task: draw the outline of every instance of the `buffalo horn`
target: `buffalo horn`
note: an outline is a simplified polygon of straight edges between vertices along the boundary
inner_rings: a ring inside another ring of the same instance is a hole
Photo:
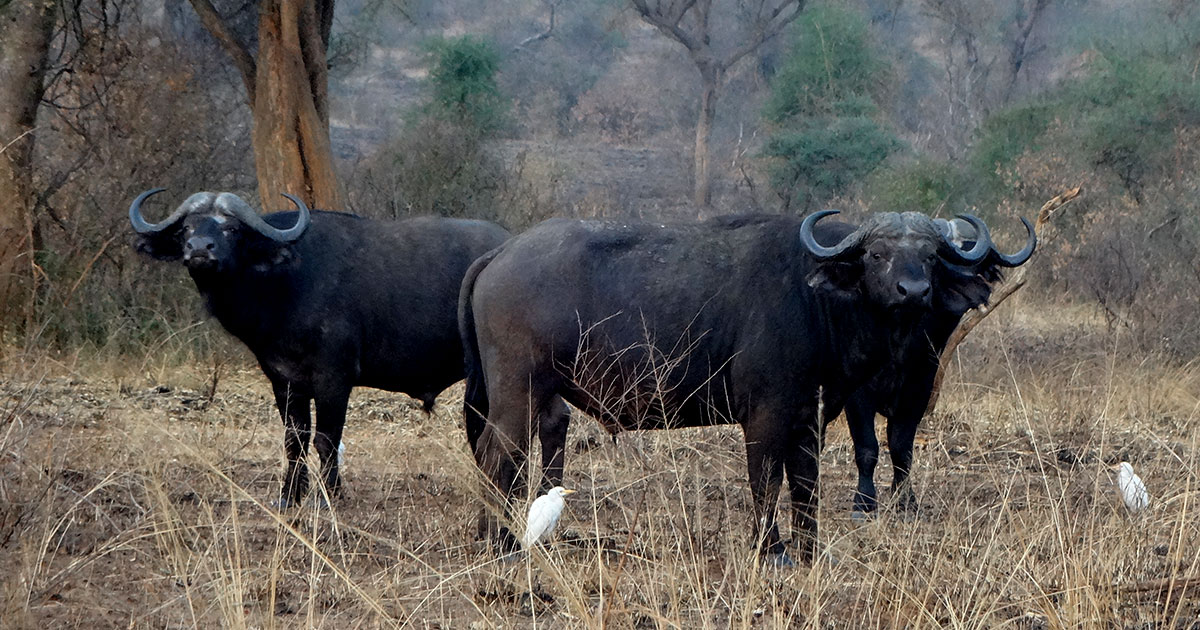
[[[214,193],[208,192],[195,193],[189,197],[169,216],[164,220],[156,224],[149,223],[142,215],[140,207],[146,199],[165,190],[164,188],[154,188],[140,194],[131,204],[129,211],[129,216],[133,229],[139,234],[155,234],[167,229],[192,212],[208,206],[215,197]]]
[[[832,247],[826,247],[818,244],[813,234],[814,225],[824,217],[840,213],[839,211],[826,209],[812,213],[803,220],[800,229],[800,238],[802,243],[814,257],[820,260],[828,260],[840,257],[852,250],[860,243],[863,236],[863,228],[861,227],[845,237],[837,244]]]
[[[1008,267],[1016,267],[1024,263],[1031,257],[1035,250],[1037,242],[1037,239],[1034,228],[1026,218],[1019,217],[1027,231],[1027,240],[1025,246],[1019,251],[1013,254],[1009,255],[1004,254],[995,249],[994,244],[991,248],[991,253],[996,260],[999,266]]]
[[[238,196],[232,193],[220,193],[215,202],[216,208],[237,218],[244,224],[261,234],[279,243],[292,243],[301,237],[309,225],[311,218],[309,210],[301,200],[286,193],[282,194],[296,205],[299,215],[295,225],[286,229],[280,229],[270,225]]]
[[[968,214],[960,214],[956,216],[966,221],[972,225],[976,231],[974,243],[968,251],[957,246],[951,239],[949,234],[940,230],[938,232],[944,242],[941,251],[942,257],[955,264],[968,265],[981,261],[991,251],[992,245],[989,231],[985,223],[978,218]]]

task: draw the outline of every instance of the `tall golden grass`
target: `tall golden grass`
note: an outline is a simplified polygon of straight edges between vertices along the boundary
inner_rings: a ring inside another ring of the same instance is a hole
[[[848,518],[856,470],[844,422],[832,424],[822,459],[820,557],[810,568],[762,569],[754,551],[742,439],[736,427],[620,434],[614,442],[592,419],[576,418],[568,440],[567,485],[576,488],[552,544],[505,562],[474,537],[482,482],[463,439],[457,387],[443,396],[431,417],[406,397],[363,389],[354,393],[347,430],[346,496],[330,510],[271,511],[281,472],[281,428],[265,377],[239,359],[222,368],[213,393],[214,366],[155,360],[120,361],[9,353],[0,390],[0,626],[8,628],[76,627],[329,628],[1191,628],[1200,613],[1200,421],[1200,366],[1136,355],[1088,309],[1018,300],[985,321],[960,348],[937,411],[922,424],[913,479],[922,510],[910,517],[887,508],[865,525]],[[1129,515],[1117,496],[1109,465],[1131,460],[1152,493],[1152,506],[1143,514]],[[876,478],[884,488],[891,477],[885,457]]]

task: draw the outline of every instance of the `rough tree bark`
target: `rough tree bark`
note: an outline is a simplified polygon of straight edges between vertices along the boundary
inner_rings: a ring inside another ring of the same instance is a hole
[[[297,195],[315,208],[345,209],[345,195],[333,167],[333,158],[329,135],[327,53],[335,0],[260,0],[257,60],[235,35],[209,0],[190,0],[205,27],[224,48],[241,74],[254,120],[253,145],[260,198],[265,207],[285,205],[280,196],[281,191]]]
[[[761,0],[746,7],[752,16],[749,33],[744,41],[720,51],[713,47],[710,17],[713,0],[631,0],[633,6],[643,20],[685,47],[700,73],[702,88],[698,111],[694,152],[694,173],[693,202],[698,206],[707,207],[711,201],[711,180],[709,150],[709,142],[716,110],[715,105],[728,70],[744,57],[753,52],[780,32],[800,15],[807,0]]]
[[[33,202],[31,158],[37,110],[41,100],[48,48],[54,24],[54,4],[43,0],[0,0],[0,332],[31,315],[34,277],[33,256]]]

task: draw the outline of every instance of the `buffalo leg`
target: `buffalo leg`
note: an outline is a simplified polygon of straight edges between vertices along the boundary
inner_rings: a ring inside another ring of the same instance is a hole
[[[310,397],[306,391],[297,388],[282,379],[272,379],[272,385],[276,403],[285,427],[285,437],[284,441],[287,464],[281,491],[279,506],[285,508],[297,504],[308,492],[308,475],[304,460],[311,435]]]
[[[782,564],[791,563],[786,557],[784,545],[781,541],[776,521],[776,506],[783,475],[783,446],[781,438],[772,431],[764,430],[764,425],[770,426],[770,419],[763,418],[756,422],[752,420],[744,429],[750,485],[754,507],[755,539],[760,541],[760,553],[773,556]]]
[[[467,376],[463,405],[464,409],[464,426],[470,448],[474,452],[486,425],[486,420],[489,410],[487,392],[483,382],[482,374],[470,372]]]
[[[554,487],[561,485],[564,477],[564,460],[566,439],[570,420],[570,410],[561,398],[556,396],[551,399],[549,408],[540,415],[538,429],[542,453],[542,469],[543,473],[541,485],[543,493]]]
[[[888,439],[893,467],[893,479],[892,488],[898,508],[903,511],[910,511],[917,509],[917,501],[908,479],[911,470],[915,435],[920,415],[914,420],[908,419],[905,415],[897,414],[888,420]]]
[[[490,412],[486,426],[480,436],[476,450],[476,461],[484,475],[491,483],[491,487],[483,490],[491,506],[491,514],[508,514],[510,501],[516,496],[523,494],[525,484],[524,471],[532,428],[527,393],[521,388],[514,392],[504,387],[497,387],[488,392],[491,399]],[[485,527],[489,537],[503,554],[516,550],[519,546],[515,537],[507,527],[497,524],[490,515],[481,529]]]
[[[795,544],[799,547],[801,560],[806,563],[811,563],[816,546],[818,529],[817,514],[818,503],[819,459],[822,437],[816,428],[808,429],[801,425],[794,440],[787,447],[785,464],[793,514],[793,534]]]
[[[846,405],[845,412],[854,449],[855,460],[858,471],[858,485],[853,497],[853,512],[857,514],[867,514],[877,510],[877,493],[873,478],[879,455],[879,446],[875,431],[875,411],[872,405],[860,399],[860,396],[854,396]]]
[[[341,443],[350,391],[350,387],[338,387],[322,392],[316,399],[316,434],[314,438],[314,446],[319,457],[321,474],[326,492],[330,498],[339,496],[341,491],[341,483],[337,459],[337,450]]]

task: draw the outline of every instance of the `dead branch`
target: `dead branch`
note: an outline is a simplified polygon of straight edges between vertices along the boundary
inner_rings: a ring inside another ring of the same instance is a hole
[[[253,57],[243,43],[237,38],[224,19],[216,9],[210,0],[191,0],[191,4],[208,32],[215,38],[230,57],[241,75],[247,94],[249,104],[253,107],[255,101],[256,73],[256,63]]]
[[[556,0],[548,3],[549,13],[548,25],[546,29],[541,32],[526,38],[512,48],[513,53],[522,51],[532,44],[547,39],[553,34],[556,24],[556,10],[561,0]]]
[[[941,354],[939,367],[935,377],[931,394],[925,413],[929,414],[933,411],[939,398],[941,386],[947,367],[954,352],[963,339],[1000,304],[1025,285],[1029,264],[1018,267],[1009,277],[1008,280],[992,293],[989,303],[967,313],[951,336]],[[1038,213],[1034,228],[1035,234],[1040,235],[1054,213],[1063,206],[1081,195],[1082,187],[1076,187],[1055,197],[1044,204]]]

